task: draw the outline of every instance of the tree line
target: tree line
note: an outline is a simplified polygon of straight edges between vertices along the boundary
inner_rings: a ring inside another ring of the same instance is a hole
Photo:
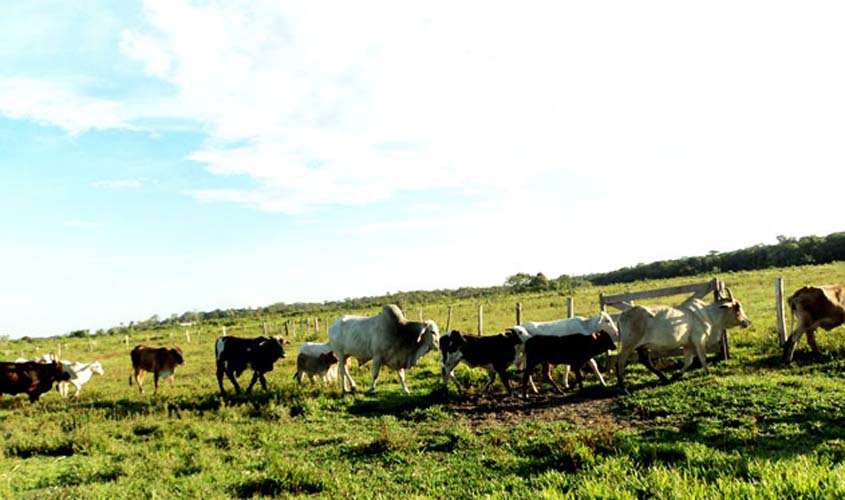
[[[204,312],[190,311],[163,319],[158,316],[96,333],[101,334],[121,333],[129,329],[143,330],[165,328],[180,324],[201,323],[216,325],[235,325],[239,320],[278,317],[306,317],[332,311],[374,308],[389,302],[407,306],[431,303],[483,299],[532,292],[556,292],[562,295],[571,295],[577,287],[631,282],[649,279],[660,279],[734,271],[740,271],[811,264],[820,264],[845,260],[845,232],[837,232],[824,237],[808,236],[797,238],[779,235],[775,245],[758,245],[730,252],[711,252],[704,256],[686,257],[621,268],[614,271],[577,276],[564,275],[551,279],[542,274],[518,273],[507,277],[501,286],[409,291],[315,303],[279,303],[259,308],[219,309]],[[78,337],[83,332],[77,331],[70,334]]]

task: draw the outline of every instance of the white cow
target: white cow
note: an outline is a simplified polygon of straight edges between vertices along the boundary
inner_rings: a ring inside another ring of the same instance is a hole
[[[530,335],[566,336],[575,334],[590,335],[594,332],[603,331],[609,334],[612,339],[619,339],[619,332],[611,316],[607,312],[603,311],[589,319],[579,316],[560,320],[541,322],[530,322],[519,325]],[[603,386],[607,385],[594,359],[589,359],[589,364]],[[565,365],[564,380],[564,387],[569,388],[568,380],[570,369],[569,365]]]
[[[709,374],[705,356],[708,349],[717,346],[721,337],[721,331],[735,326],[748,327],[751,323],[739,302],[734,299],[728,289],[728,299],[708,304],[698,299],[690,299],[676,307],[659,306],[655,307],[635,306],[623,312],[619,319],[621,347],[617,360],[617,377],[619,388],[624,388],[623,378],[626,361],[634,351],[638,352],[640,361],[664,382],[669,382],[668,378],[651,363],[649,352],[667,353],[683,347],[686,362],[680,372],[673,376],[673,380],[678,378],[691,367],[697,355],[705,374]]]
[[[348,358],[355,357],[360,365],[372,359],[372,381],[368,392],[375,392],[376,381],[382,364],[397,371],[402,389],[405,393],[409,393],[405,381],[405,369],[414,366],[421,357],[431,350],[439,351],[439,331],[436,323],[430,320],[425,322],[412,322],[407,320],[398,305],[384,305],[382,312],[372,317],[345,315],[336,320],[328,330],[329,342],[339,361],[342,389],[345,394],[349,390],[354,391],[356,385],[348,371]]]
[[[76,391],[73,397],[75,398],[79,396],[82,386],[89,381],[94,374],[103,375],[104,371],[100,362],[96,361],[89,363],[74,362],[62,361],[65,371],[71,375],[69,381],[62,381],[58,383],[57,388],[62,397],[68,398],[68,383],[74,384]]]

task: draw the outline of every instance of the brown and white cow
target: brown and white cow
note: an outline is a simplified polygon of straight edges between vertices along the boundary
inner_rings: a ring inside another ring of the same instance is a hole
[[[5,394],[13,395],[23,393],[27,394],[31,402],[37,401],[42,394],[50,390],[55,382],[67,381],[71,376],[64,369],[61,363],[54,361],[49,363],[31,362],[0,362],[0,395]]]
[[[805,286],[799,289],[790,296],[787,301],[793,318],[798,317],[792,332],[784,345],[783,361],[788,364],[792,361],[796,345],[806,331],[808,343],[815,354],[820,353],[815,338],[815,331],[818,327],[828,331],[844,323],[845,321],[845,285],[839,284],[835,285],[815,286]]]
[[[223,384],[223,375],[227,376],[233,385],[237,394],[241,391],[236,379],[246,369],[253,369],[253,377],[245,392],[250,393],[255,383],[259,381],[266,392],[267,386],[264,374],[273,370],[274,363],[279,359],[286,357],[283,346],[285,342],[282,338],[277,336],[273,337],[242,338],[231,336],[218,337],[215,345],[216,373],[221,394],[225,395]]]
[[[144,376],[146,372],[152,372],[154,376],[154,394],[157,393],[158,383],[159,378],[168,378],[172,387],[174,379],[176,366],[184,364],[184,360],[181,349],[177,346],[172,348],[164,347],[160,347],[156,348],[143,345],[137,345],[131,352],[131,357],[133,368],[133,374],[129,378],[129,384],[131,387],[133,378],[137,383],[140,393],[144,393],[142,384]]]

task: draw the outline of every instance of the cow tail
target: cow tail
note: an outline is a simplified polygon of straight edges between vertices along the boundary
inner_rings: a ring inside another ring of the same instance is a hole
[[[129,378],[129,385],[131,388],[132,384],[132,376],[130,373]]]

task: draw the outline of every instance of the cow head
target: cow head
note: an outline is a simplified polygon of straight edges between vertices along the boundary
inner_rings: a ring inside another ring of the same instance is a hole
[[[436,323],[432,320],[428,320],[425,322],[425,326],[418,339],[418,343],[425,343],[429,350],[439,350],[439,329]]]
[[[461,347],[465,344],[465,340],[460,332],[456,330],[452,330],[441,338],[439,342],[439,347],[442,357],[441,364],[444,366],[451,366],[457,363],[461,356]]]
[[[263,341],[259,345],[261,349],[266,349],[266,353],[273,359],[279,359],[287,357],[284,351],[284,339],[280,336],[275,336],[271,338]]]
[[[597,331],[592,333],[592,338],[596,340],[601,351],[599,352],[611,351],[616,349],[616,346],[611,336],[608,332],[604,331]]]
[[[181,348],[177,346],[173,346],[175,347],[168,349],[171,359],[174,361],[175,365],[184,365],[184,360]]]
[[[724,327],[740,326],[745,328],[751,325],[751,320],[746,315],[742,307],[740,302],[734,299],[729,288],[728,291],[728,299],[719,302],[720,309],[728,311],[727,323]]]
[[[50,374],[54,377],[55,381],[66,381],[70,380],[71,376],[70,372],[66,371],[62,363],[58,361],[53,361],[48,363],[43,363],[49,366]]]
[[[331,366],[339,361],[336,355],[332,350],[328,352],[320,353],[321,362],[325,364],[325,366]]]
[[[102,362],[96,361],[89,365],[93,374],[104,375],[104,370],[101,363]]]
[[[611,316],[605,311],[601,311],[599,315],[599,319],[597,329],[604,332],[608,333],[612,338],[619,338],[619,332],[617,327]]]

